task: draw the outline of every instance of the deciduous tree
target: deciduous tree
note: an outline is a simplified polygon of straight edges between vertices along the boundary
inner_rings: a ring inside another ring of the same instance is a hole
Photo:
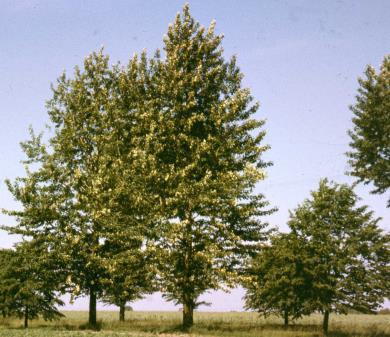
[[[245,303],[246,308],[258,311],[265,316],[272,314],[281,315],[284,319],[284,324],[287,328],[290,316],[293,319],[299,318],[303,315],[310,313],[310,307],[307,301],[312,279],[307,253],[303,248],[303,245],[293,233],[285,234],[281,233],[274,237],[271,242],[263,247],[259,254],[252,260],[248,275],[248,279],[244,282],[244,287],[246,288]]]
[[[143,141],[137,112],[144,99],[141,95],[144,87],[142,76],[142,65],[136,57],[131,60],[126,70],[119,66],[109,67],[109,57],[100,52],[86,57],[83,69],[76,67],[73,78],[62,75],[53,88],[53,96],[47,105],[52,129],[48,144],[43,144],[41,136],[32,135],[31,140],[22,144],[28,158],[25,164],[30,165],[25,178],[18,178],[14,183],[8,182],[10,191],[23,206],[22,210],[7,213],[17,217],[17,226],[7,228],[10,232],[45,241],[57,255],[64,281],[74,297],[88,294],[90,299],[89,314],[89,324],[96,327],[96,302],[112,284],[111,277],[114,273],[117,256],[134,252],[134,256],[142,257],[141,250],[145,242],[149,210],[154,203],[152,198],[143,198],[144,185],[142,175],[147,176],[143,159],[137,148]],[[126,270],[130,275],[134,270]]]
[[[390,261],[389,250],[389,235],[383,232],[378,226],[379,218],[375,218],[373,212],[368,210],[367,206],[358,205],[359,199],[350,186],[343,184],[330,183],[325,179],[320,182],[319,189],[311,193],[311,198],[306,200],[291,213],[291,217],[288,223],[293,233],[298,239],[309,258],[307,268],[312,272],[312,284],[308,289],[312,309],[324,312],[323,331],[328,332],[329,313],[333,312],[346,313],[351,309],[367,313],[373,312],[380,307],[385,298],[389,296],[389,265]]]
[[[47,256],[43,252],[45,246],[31,240],[30,242],[18,243],[16,250],[2,251],[2,265],[0,277],[0,296],[2,300],[1,308],[4,316],[16,315],[24,318],[24,327],[27,328],[29,320],[41,317],[46,320],[52,320],[63,316],[58,310],[58,306],[65,304],[59,299],[60,287],[56,275],[46,268],[48,264]],[[45,252],[49,255],[51,253]]]
[[[150,66],[152,102],[148,134],[151,140],[146,149],[155,159],[155,190],[161,197],[161,216],[155,241],[156,256],[160,258],[159,270],[161,277],[162,291],[167,299],[183,305],[183,325],[187,328],[193,324],[193,311],[199,304],[198,297],[207,290],[235,285],[247,258],[257,250],[265,235],[265,225],[260,218],[271,211],[263,195],[254,191],[257,183],[265,178],[264,169],[266,165],[261,156],[269,147],[263,144],[265,132],[261,128],[265,121],[253,118],[258,108],[248,89],[242,87],[242,74],[237,66],[235,56],[228,61],[223,58],[222,37],[214,33],[214,23],[207,29],[203,28],[192,18],[187,4],[181,16],[179,13],[164,39],[164,59],[157,53]]]
[[[358,178],[358,181],[367,184],[371,182],[375,187],[372,193],[384,193],[389,190],[390,186],[390,55],[387,55],[384,59],[378,74],[372,66],[368,66],[365,72],[365,78],[359,78],[359,85],[358,94],[356,97],[356,102],[351,108],[354,115],[352,119],[354,126],[349,132],[351,139],[350,145],[352,150],[347,153],[351,167],[350,174]],[[390,207],[390,198],[388,201],[388,207]]]

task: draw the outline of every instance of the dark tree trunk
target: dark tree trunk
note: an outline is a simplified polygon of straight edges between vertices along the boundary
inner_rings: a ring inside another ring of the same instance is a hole
[[[193,322],[194,300],[191,295],[193,292],[193,286],[191,278],[193,272],[191,268],[193,257],[192,227],[193,220],[190,212],[188,212],[185,217],[187,221],[186,228],[185,243],[186,247],[184,257],[184,262],[185,284],[186,290],[184,290],[183,307],[183,328],[186,330],[193,326]]]
[[[24,327],[25,329],[28,328],[28,319],[29,311],[28,306],[25,307],[24,322]]]
[[[95,328],[97,325],[96,302],[97,304],[96,295],[94,291],[95,290],[90,289],[89,309],[89,325],[91,328]]]
[[[328,333],[329,321],[329,314],[330,314],[328,310],[325,310],[324,314],[323,323],[323,330],[324,334],[327,334]]]
[[[286,310],[284,310],[284,327],[287,328],[289,323],[289,318],[288,311]]]
[[[118,307],[120,308],[119,313],[119,321],[121,321],[121,322],[125,321],[125,303],[123,303]]]
[[[188,303],[184,303],[183,306],[183,327],[186,329],[190,328],[193,324],[193,308],[192,304]]]

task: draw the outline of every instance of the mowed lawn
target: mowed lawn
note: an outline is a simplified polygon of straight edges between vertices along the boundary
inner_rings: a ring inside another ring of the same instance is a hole
[[[0,320],[0,336],[19,337],[51,337],[80,336],[109,337],[146,337],[157,336],[166,337],[189,336],[198,337],[202,336],[255,337],[298,337],[305,336],[309,337],[322,336],[321,327],[322,316],[315,315],[296,321],[285,331],[280,318],[272,317],[265,319],[254,313],[241,313],[237,312],[219,313],[199,312],[195,313],[195,324],[189,333],[180,332],[181,312],[126,312],[126,322],[118,323],[118,313],[110,311],[98,312],[98,318],[102,329],[96,332],[83,329],[83,326],[87,320],[87,312],[68,311],[63,313],[67,316],[59,321],[49,322],[39,320],[30,322],[30,328],[25,331],[22,327],[22,321],[15,319],[6,319]],[[329,336],[342,337],[357,336],[361,337],[365,336],[390,337],[390,315],[331,315]]]

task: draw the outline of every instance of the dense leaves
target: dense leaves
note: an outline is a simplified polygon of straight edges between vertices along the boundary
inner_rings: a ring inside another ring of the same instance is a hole
[[[3,316],[16,315],[24,318],[24,326],[27,328],[29,320],[34,319],[40,316],[47,320],[55,319],[63,316],[58,310],[58,306],[65,304],[59,298],[58,285],[55,273],[47,269],[50,258],[42,254],[41,250],[45,249],[43,245],[36,242],[25,242],[17,245],[16,250],[0,250],[1,267],[0,272],[0,297],[1,301],[0,308]],[[37,259],[38,256],[42,257]]]
[[[18,225],[7,230],[46,243],[58,258],[58,273],[73,296],[90,295],[90,325],[96,324],[96,299],[103,298],[121,306],[151,289],[151,281],[158,266],[160,286],[167,299],[183,304],[185,324],[192,325],[192,312],[199,304],[196,299],[206,290],[221,288],[221,283],[231,286],[237,283],[247,258],[257,250],[266,233],[259,217],[271,213],[263,196],[253,192],[257,182],[264,178],[262,154],[268,147],[261,144],[265,133],[258,130],[265,123],[251,118],[257,109],[248,89],[241,88],[241,75],[234,58],[227,62],[222,57],[221,36],[214,35],[214,23],[207,31],[196,23],[185,5],[182,16],[178,15],[164,40],[165,59],[157,51],[154,58],[148,60],[145,53],[132,58],[127,67],[109,65],[109,59],[101,51],[86,58],[82,69],[76,67],[72,78],[63,74],[53,88],[53,96],[47,105],[51,126],[50,138],[46,145],[32,131],[31,140],[22,144],[27,156],[27,176],[7,185],[15,198],[23,204],[23,210],[7,213],[17,217]]]
[[[265,245],[258,255],[254,258],[248,271],[249,273],[248,278],[244,284],[246,289],[245,300],[245,308],[257,311],[265,316],[272,314],[283,316],[285,327],[289,322],[289,318],[295,319],[311,312],[308,302],[308,292],[311,286],[312,280],[308,252],[303,249],[302,244],[296,236],[292,233],[285,234],[281,233],[271,239],[270,245]]]
[[[118,264],[125,254],[140,257],[141,261],[127,260],[128,273],[140,266],[143,259],[141,249],[146,240],[145,224],[150,207],[142,196],[144,188],[140,187],[142,169],[133,140],[134,121],[137,113],[133,108],[137,101],[132,100],[128,104],[126,93],[136,94],[138,70],[136,60],[132,60],[127,71],[119,72],[118,67],[110,68],[107,57],[101,53],[94,53],[85,60],[83,70],[75,69],[74,78],[69,79],[63,74],[53,89],[53,97],[47,104],[53,134],[46,146],[42,144],[41,137],[33,134],[30,141],[23,143],[28,158],[26,162],[34,169],[27,170],[27,176],[8,183],[10,191],[23,205],[22,211],[7,212],[17,217],[18,223],[16,227],[8,227],[9,231],[46,242],[50,249],[55,252],[61,267],[58,273],[63,276],[63,282],[73,296],[90,295],[90,325],[96,325],[96,300],[104,295],[107,289],[112,287]],[[133,278],[134,293],[141,290],[148,276],[137,279]],[[144,274],[150,269],[144,268],[138,271]]]
[[[262,142],[265,132],[260,129],[265,122],[252,118],[258,107],[247,89],[241,87],[242,76],[234,58],[228,61],[223,60],[221,44],[222,37],[214,34],[214,23],[206,30],[190,16],[188,6],[185,6],[182,15],[178,14],[174,23],[169,28],[164,41],[165,58],[161,59],[158,52],[151,63],[152,82],[154,103],[151,125],[149,129],[149,155],[154,154],[157,169],[155,178],[157,192],[161,197],[161,220],[158,226],[158,236],[154,242],[164,296],[168,299],[183,304],[183,324],[189,327],[192,323],[192,312],[199,304],[198,297],[208,289],[218,289],[224,284],[230,286],[236,283],[245,259],[259,248],[259,242],[264,239],[266,224],[260,221],[260,217],[273,211],[266,208],[268,204],[262,195],[254,193],[255,184],[264,179],[264,163],[260,157],[267,148]]]
[[[256,310],[264,314],[275,313],[284,315],[286,325],[290,314],[293,319],[305,314],[318,311],[324,313],[324,331],[327,332],[330,312],[347,313],[351,310],[367,313],[374,313],[389,295],[390,283],[390,272],[389,235],[383,232],[377,224],[380,219],[375,217],[368,207],[358,205],[359,200],[351,187],[329,182],[325,179],[320,181],[319,190],[312,192],[311,198],[307,199],[292,212],[288,224],[291,230],[289,234],[281,234],[273,239],[270,246],[265,246],[259,255],[253,260],[249,280],[245,285],[247,292],[245,297],[247,308]]]
[[[52,87],[53,95],[47,104],[50,128],[46,136],[36,135],[31,129],[31,139],[21,144],[26,156],[26,175],[6,183],[15,199],[21,203],[21,210],[4,212],[16,218],[16,226],[3,226],[9,233],[22,235],[24,243],[19,244],[16,251],[2,251],[0,255],[0,310],[4,315],[23,314],[27,322],[38,315],[50,319],[59,315],[57,293],[68,291],[73,297],[90,295],[89,325],[96,326],[96,301],[100,300],[120,306],[123,320],[125,304],[155,290],[161,290],[165,298],[183,306],[183,325],[187,328],[193,324],[193,312],[201,303],[198,298],[209,289],[225,289],[243,283],[247,289],[246,306],[265,314],[276,313],[294,319],[313,311],[324,311],[326,331],[330,312],[346,312],[351,309],[366,312],[375,311],[389,292],[389,237],[377,227],[378,220],[365,206],[358,206],[358,198],[350,187],[321,181],[319,189],[292,213],[289,223],[291,233],[278,235],[269,240],[270,231],[262,218],[275,211],[256,187],[265,177],[264,153],[269,148],[264,143],[264,120],[255,118],[258,107],[249,90],[242,85],[243,76],[234,57],[228,60],[223,57],[222,36],[216,34],[214,22],[206,29],[193,19],[187,4],[168,29],[162,53],[158,50],[151,59],[144,53],[130,59],[127,65],[109,66],[109,57],[100,52],[92,53],[70,77],[64,73]],[[357,103],[353,108],[355,128],[351,132],[353,152],[349,153],[354,175],[364,182],[374,181],[377,193],[384,193],[389,187],[389,60],[387,56],[378,76],[371,67],[366,72],[367,80],[362,80]]]
[[[308,290],[311,309],[324,312],[325,316],[324,329],[327,330],[327,321],[330,312],[347,313],[350,308],[362,312],[372,312],[379,308],[389,293],[390,286],[389,281],[390,277],[389,235],[384,233],[377,225],[380,219],[374,217],[373,212],[368,210],[367,206],[358,206],[358,198],[351,187],[347,185],[341,185],[322,180],[317,191],[312,192],[312,197],[306,200],[296,209],[292,213],[288,225],[299,240],[301,246],[309,256],[307,268],[311,271],[311,285]]]
[[[365,78],[359,79],[359,87],[355,105],[350,108],[354,114],[353,122],[355,126],[349,132],[351,139],[350,145],[352,149],[348,154],[350,161],[352,175],[358,177],[360,182],[367,184],[371,182],[375,185],[374,193],[383,193],[389,190],[390,186],[390,54],[384,58],[381,68],[378,74],[372,66],[368,66],[365,72]],[[388,201],[388,207],[390,207],[390,198]]]

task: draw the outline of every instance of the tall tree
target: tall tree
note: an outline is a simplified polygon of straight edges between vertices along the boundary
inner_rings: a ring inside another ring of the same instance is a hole
[[[28,328],[28,321],[42,316],[44,320],[51,320],[64,316],[58,311],[58,307],[64,304],[59,298],[59,293],[60,287],[56,275],[46,269],[48,264],[46,259],[42,260],[44,246],[33,241],[18,244],[16,250],[10,250],[4,253],[8,260],[2,259],[3,264],[0,279],[0,296],[2,300],[2,309],[3,315],[16,315],[24,319],[24,327]]]
[[[351,151],[347,153],[351,167],[350,174],[358,178],[358,181],[367,184],[371,182],[376,186],[372,193],[383,193],[389,190],[390,186],[390,55],[387,55],[384,59],[378,74],[372,66],[368,66],[365,72],[365,78],[359,78],[359,87],[355,105],[351,107],[354,116],[352,120],[354,124],[353,129],[349,131]],[[388,201],[388,207],[390,207],[390,198]]]
[[[265,245],[258,255],[252,260],[247,279],[243,284],[246,289],[245,300],[245,305],[247,309],[252,309],[257,311],[265,316],[272,314],[283,316],[285,328],[289,323],[289,318],[296,319],[306,314],[310,313],[310,306],[307,300],[307,295],[311,285],[311,275],[307,252],[302,248],[302,244],[293,233],[284,234],[280,233],[272,239],[269,245]]]
[[[187,4],[182,13],[177,15],[174,24],[170,25],[164,41],[165,58],[161,58],[158,51],[150,66],[150,80],[151,104],[148,137],[151,141],[144,147],[155,159],[154,181],[156,193],[161,196],[161,216],[155,240],[156,254],[159,258],[159,271],[161,275],[161,285],[165,298],[183,305],[183,326],[188,329],[193,323],[193,311],[199,304],[198,297],[207,290],[220,288],[224,285],[233,286],[238,279],[247,258],[259,248],[259,244],[265,237],[265,223],[260,221],[260,217],[271,212],[263,195],[254,192],[255,185],[266,177],[263,170],[267,164],[262,161],[261,156],[269,147],[262,144],[265,132],[260,129],[265,121],[252,118],[259,106],[253,100],[249,90],[242,88],[241,81],[243,76],[237,67],[235,57],[225,62],[221,45],[222,37],[214,34],[214,22],[207,31],[191,17]]]
[[[8,228],[10,232],[44,240],[57,255],[62,267],[61,273],[73,296],[90,295],[89,324],[96,327],[96,301],[104,295],[104,290],[112,284],[111,278],[116,261],[115,257],[134,250],[136,256],[142,256],[141,252],[150,206],[154,204],[153,199],[144,200],[141,174],[145,174],[145,164],[135,146],[141,142],[140,131],[135,132],[140,124],[135,122],[141,97],[139,92],[143,89],[142,66],[136,57],[131,60],[126,71],[119,66],[109,68],[107,57],[101,52],[92,54],[85,60],[83,69],[75,68],[74,78],[67,78],[64,73],[53,88],[53,97],[47,104],[52,130],[48,145],[42,144],[41,137],[33,134],[31,140],[22,144],[28,158],[25,164],[33,164],[26,177],[8,183],[10,191],[23,206],[23,210],[7,214],[17,216],[18,226]]]
[[[289,226],[301,243],[302,247],[309,256],[307,269],[312,271],[312,283],[308,291],[310,295],[311,307],[324,313],[323,330],[327,334],[329,321],[330,312],[347,313],[350,308],[362,312],[374,312],[389,295],[390,283],[389,265],[390,261],[389,248],[390,237],[378,227],[379,218],[374,218],[373,212],[368,210],[368,206],[358,206],[358,198],[350,186],[342,184],[330,183],[325,179],[320,182],[319,189],[311,193],[312,197],[306,200],[290,214]]]

